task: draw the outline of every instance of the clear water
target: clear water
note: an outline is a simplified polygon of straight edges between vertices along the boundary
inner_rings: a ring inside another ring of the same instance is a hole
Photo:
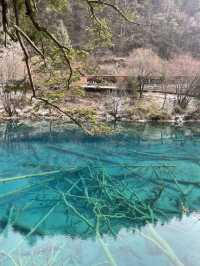
[[[194,124],[186,125],[180,128],[172,125],[160,125],[144,124],[124,125],[122,131],[114,136],[96,137],[90,137],[85,135],[79,130],[67,125],[48,124],[44,122],[36,124],[32,127],[19,124],[0,124],[0,265],[41,265],[98,266],[102,265],[135,266],[166,266],[175,265],[196,266],[200,265],[200,139],[200,125]]]

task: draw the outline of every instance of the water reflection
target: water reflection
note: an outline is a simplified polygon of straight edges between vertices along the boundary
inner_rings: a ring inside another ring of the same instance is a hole
[[[121,229],[118,234],[116,240],[106,234],[102,238],[110,253],[114,259],[116,265],[132,266],[133,265],[139,266],[144,265],[164,265],[168,266],[175,265],[185,265],[194,266],[199,265],[199,251],[200,241],[198,235],[200,227],[199,222],[194,214],[189,217],[184,216],[181,222],[178,220],[174,219],[169,223],[164,226],[159,224],[155,228],[156,233],[170,245],[178,259],[178,264],[173,263],[170,257],[166,255],[162,248],[158,247],[155,243],[147,238],[150,234],[148,226],[144,227],[141,231],[134,233],[125,229]],[[21,243],[19,251],[13,250],[13,257],[15,257],[16,261],[21,261],[22,265],[70,265],[68,266],[81,265],[85,266],[89,265],[93,266],[100,265],[112,265],[108,259],[98,239],[90,239],[84,240],[77,237],[75,238],[63,235],[46,236],[42,238],[38,238],[31,247],[27,241],[23,241],[21,234],[10,230],[5,237],[0,239],[1,248],[3,245],[3,250],[9,252],[11,248],[11,242],[13,247],[16,247]],[[13,265],[11,262],[1,255],[4,260],[2,265]]]
[[[140,266],[155,265],[198,265],[199,230],[200,180],[199,127],[191,125],[180,128],[168,125],[142,125],[126,126],[122,132],[113,136],[91,138],[84,135],[78,130],[73,128],[69,129],[64,126],[60,129],[51,125],[50,132],[47,124],[33,128],[16,124],[5,128],[5,124],[0,127],[0,178],[0,225],[1,231],[0,242],[1,246],[0,265],[115,265],[136,265]],[[192,252],[187,247],[192,246]]]

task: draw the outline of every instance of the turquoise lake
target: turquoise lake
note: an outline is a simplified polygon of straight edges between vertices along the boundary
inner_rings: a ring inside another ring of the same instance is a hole
[[[18,123],[6,123],[0,124],[0,265],[5,266],[15,265],[24,266],[39,265],[56,266],[192,266],[200,266],[200,124],[187,124],[181,127],[170,124],[122,124],[118,133],[111,136],[103,136],[91,137],[86,135],[80,130],[70,125],[44,122],[38,123],[34,122],[32,126]]]

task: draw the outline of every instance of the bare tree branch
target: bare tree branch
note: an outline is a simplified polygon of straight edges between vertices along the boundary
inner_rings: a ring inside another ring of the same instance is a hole
[[[93,5],[97,5],[106,6],[111,8],[117,12],[120,16],[120,17],[124,18],[127,22],[134,24],[138,26],[141,26],[141,24],[136,22],[135,21],[128,18],[128,17],[117,5],[113,4],[100,0],[87,0],[88,5],[89,5],[93,15],[95,17],[93,6]],[[143,24],[142,26],[144,26]]]
[[[44,55],[34,43],[28,36],[19,26],[15,25],[12,26],[23,36],[35,51],[43,58],[44,58]]]

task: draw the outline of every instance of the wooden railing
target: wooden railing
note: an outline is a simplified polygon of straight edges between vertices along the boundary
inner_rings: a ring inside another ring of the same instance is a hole
[[[122,75],[88,75],[90,76],[86,76],[85,80],[88,85],[91,84],[98,84],[106,82],[111,83],[116,83],[120,81],[128,81],[128,79],[132,78],[137,80],[142,79],[145,84],[152,85],[157,85],[162,84],[164,78],[162,77],[164,76],[151,76],[147,77],[141,76],[136,77],[132,76]],[[167,81],[168,84],[174,84],[179,80],[187,80],[192,77],[182,76],[176,76],[174,77],[168,78]]]

